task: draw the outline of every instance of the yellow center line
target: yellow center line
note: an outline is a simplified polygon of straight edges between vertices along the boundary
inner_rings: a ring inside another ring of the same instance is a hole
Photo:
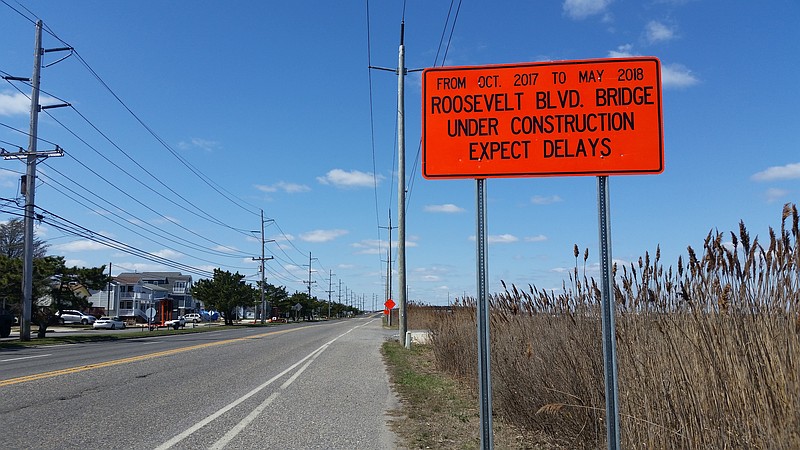
[[[147,354],[80,366],[45,372],[19,377],[2,380],[0,380],[0,387],[8,386],[33,381],[86,371],[101,368],[141,361],[158,357],[167,356],[189,351],[242,341],[259,338],[271,335],[277,335],[287,333],[301,328],[293,328],[284,330],[270,332],[249,336],[206,343],[180,348],[151,353]]]

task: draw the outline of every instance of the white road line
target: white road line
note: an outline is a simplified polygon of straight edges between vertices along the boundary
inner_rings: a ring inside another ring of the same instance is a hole
[[[0,360],[0,362],[6,362],[22,360],[35,358],[51,356],[53,354],[45,354],[41,355],[37,355],[22,357]]]
[[[250,424],[254,420],[278,397],[281,391],[285,389],[295,381],[304,371],[328,346],[327,344],[320,350],[299,369],[296,373],[280,386],[280,390],[274,392],[263,402],[257,407],[246,417],[230,430],[209,449],[213,450],[218,450],[222,449]]]
[[[311,360],[283,385],[281,389],[292,383],[303,370],[323,351],[335,341],[349,333],[355,329],[366,325],[372,321],[365,323],[352,328],[319,347],[283,371],[268,380],[251,391],[212,414],[203,419],[159,446],[154,450],[167,450],[218,418],[224,414],[267,387],[308,360]],[[252,415],[251,421],[259,414],[254,414],[257,409],[259,413],[267,406],[278,396],[278,391],[272,394],[247,417],[243,421],[248,419]],[[228,435],[227,433],[224,437],[215,443],[215,448]],[[228,442],[220,444],[223,446]]]

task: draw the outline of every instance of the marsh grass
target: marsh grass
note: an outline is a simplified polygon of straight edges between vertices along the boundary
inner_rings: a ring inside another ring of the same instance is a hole
[[[744,448],[781,449],[800,448],[800,266],[798,211],[789,203],[783,209],[780,230],[769,229],[769,240],[764,246],[757,238],[751,239],[744,223],[728,235],[713,230],[706,237],[700,254],[689,246],[687,259],[679,258],[675,267],[662,265],[659,249],[626,266],[615,267],[616,332],[622,448]],[[594,279],[587,277],[585,268],[589,255],[574,246],[575,266],[561,293],[546,292],[529,284],[525,290],[504,284],[505,291],[491,297],[491,339],[494,412],[527,430],[548,435],[561,448],[603,448],[605,444],[605,400],[599,287]],[[477,354],[474,299],[465,298],[446,310],[416,307],[409,316],[432,330],[432,343],[438,367],[475,387]]]

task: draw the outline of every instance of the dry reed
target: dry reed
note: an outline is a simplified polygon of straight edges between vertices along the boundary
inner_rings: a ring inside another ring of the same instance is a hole
[[[725,243],[726,234],[714,231],[707,234],[700,256],[689,246],[687,261],[680,257],[675,268],[662,266],[659,248],[630,265],[614,268],[622,448],[725,448],[800,449],[800,385],[798,378],[800,351],[800,234],[797,207],[788,203],[783,210],[780,231],[770,229],[767,249],[755,237],[752,241],[743,222]],[[546,433],[561,448],[601,448],[605,446],[605,408],[599,290],[596,281],[585,274],[589,253],[574,246],[575,266],[561,293],[548,292],[529,285],[525,290],[503,284],[504,292],[491,296],[491,336],[494,412],[535,433]],[[414,304],[410,314],[432,330],[432,343],[439,367],[475,386],[477,354],[474,299],[464,298],[448,308],[424,308]]]

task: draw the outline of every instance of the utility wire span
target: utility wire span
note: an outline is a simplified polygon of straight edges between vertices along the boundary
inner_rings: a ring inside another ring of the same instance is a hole
[[[50,27],[45,24],[43,30],[67,47],[80,63],[96,80],[123,108],[142,127],[164,148],[194,175],[225,199],[245,211],[258,217],[257,207],[231,193],[197,168],[179,154],[162,138],[137,114],[127,104],[90,65],[82,56],[79,51],[75,49],[57,35]],[[162,180],[156,179],[158,183],[185,203],[193,206],[197,211],[188,211],[197,216],[216,224],[247,235],[247,230],[232,227],[226,222],[216,218],[181,195],[175,190],[166,185]],[[152,176],[151,172],[144,169],[141,165],[110,138],[107,134],[103,132],[90,120],[75,107],[70,105],[77,115],[93,128],[96,132],[130,160],[145,173]],[[119,170],[127,173],[111,160],[84,139],[79,136],[62,122],[51,115],[49,116],[85,145]],[[110,183],[108,179],[99,175],[98,171],[76,158],[74,152],[68,155],[79,164],[105,182],[117,188],[115,183]],[[21,16],[32,23],[37,21],[30,18],[37,16],[23,6],[29,15],[13,7],[5,0],[0,1]],[[69,177],[51,167],[53,171],[68,180],[86,190]],[[304,255],[282,230],[281,232],[293,248]],[[154,191],[159,196],[183,208],[184,206],[173,201],[158,192]],[[26,132],[4,125],[8,128],[27,136]],[[149,211],[156,212],[139,201],[128,196],[138,203],[144,205]],[[57,99],[59,98],[40,89],[40,91]],[[253,209],[249,209],[242,205],[244,203],[250,205]],[[211,241],[220,247],[228,247],[221,244]],[[37,137],[37,141],[48,142],[48,141]],[[160,214],[165,220],[169,220],[165,215]],[[50,177],[51,183],[56,181]],[[198,216],[197,210],[203,214]],[[284,252],[291,261],[292,258]],[[28,96],[17,88],[23,95]],[[181,226],[173,221],[174,225]],[[73,189],[73,194],[78,195]],[[192,244],[180,244],[190,246]],[[62,194],[70,196],[62,192]]]
[[[456,24],[461,8],[462,0],[459,0],[454,14],[452,23],[450,26],[450,31],[441,61],[439,63],[439,55],[442,50],[442,46],[444,42],[444,37],[447,31],[455,0],[451,0],[450,6],[448,12],[437,49],[437,52],[434,59],[433,67],[440,66],[444,66],[449,50]],[[407,210],[410,203],[413,190],[415,183],[416,175],[421,159],[421,149],[422,135],[419,141],[416,155],[409,180],[408,196],[406,206]]]
[[[95,242],[126,253],[157,263],[201,276],[208,277],[214,276],[212,272],[165,258],[129,245],[98,233],[81,226],[45,209],[37,207],[41,214],[38,218],[44,223],[63,232],[67,233]]]
[[[202,219],[211,221],[219,225],[241,232],[241,230],[236,229],[206,213],[207,218],[199,214],[194,210],[203,211],[199,206],[195,205],[179,194],[156,177],[148,170],[143,167],[133,158],[111,139],[108,135],[104,133],[82,113],[73,107],[72,109],[88,124],[99,134],[137,166],[145,173],[149,175],[168,190],[179,197],[187,203],[195,207],[195,210],[188,209],[182,204],[170,199],[135,177],[130,177],[154,193],[159,196],[192,214]],[[232,252],[239,252],[237,250],[225,245],[209,239],[181,225],[163,214],[158,213],[142,202],[130,195],[125,191],[118,187],[118,183],[113,183],[70,153],[69,156],[100,179],[121,192],[135,202],[141,205],[146,209],[159,215],[165,220],[170,222],[186,231],[210,242],[218,247],[228,249]],[[119,170],[119,172],[128,174],[130,176],[129,172],[111,160],[53,115],[48,113],[51,118],[81,142],[110,164]],[[180,238],[174,235],[176,238],[185,241],[181,243],[173,239],[166,238],[155,231],[145,230],[144,227],[138,226],[142,229],[175,243],[188,246],[198,251],[210,253],[207,249],[195,245],[189,241]],[[90,193],[94,195],[92,191],[84,187],[56,169],[51,166],[47,166],[54,172],[58,174]],[[214,256],[237,257],[237,255],[232,255],[229,253],[218,252],[212,253]],[[3,124],[6,127],[24,135],[28,135],[28,133],[10,126]],[[79,194],[65,185],[51,178],[51,181],[57,183],[77,195]],[[114,221],[116,223],[126,229],[140,236],[145,237],[132,229]],[[159,244],[173,251],[181,253],[186,253],[167,245]],[[8,81],[16,90],[29,99],[27,94]],[[217,263],[205,259],[194,256],[196,259],[213,264]],[[42,92],[56,99],[63,101],[53,94],[40,90]],[[81,204],[79,200],[63,192],[61,193]],[[101,197],[96,196],[107,203],[112,204]],[[100,205],[94,203],[98,208],[103,209]],[[50,142],[40,138],[38,140],[45,142]],[[242,269],[250,269],[248,268],[238,267]],[[158,226],[153,228],[158,230]],[[129,222],[135,224],[137,222]]]
[[[126,225],[117,221],[114,217],[120,213],[131,217],[126,222],[131,225],[140,229],[145,232],[178,245],[185,246],[197,251],[214,256],[240,259],[244,259],[245,255],[241,254],[235,255],[206,248],[161,229],[157,227],[151,227],[154,229],[162,232],[162,234],[147,228],[141,225],[137,217],[129,213],[124,208],[117,208],[115,212],[110,211],[97,203],[92,201],[60,182],[45,174],[43,182],[47,184],[54,183],[75,195],[74,197],[62,191],[58,191],[63,195],[88,209],[88,210],[96,213],[119,226],[145,239],[152,240],[152,238],[140,233]],[[154,243],[174,251],[181,253],[188,253],[153,240]],[[196,259],[212,264],[218,264],[215,262],[207,260],[192,255],[188,255]],[[96,209],[89,206],[79,198],[82,198],[96,207]],[[48,165],[49,168],[63,176],[63,175],[52,167]],[[97,195],[99,199],[108,203],[108,201]],[[236,268],[249,269],[243,267]],[[86,189],[78,184],[79,187]]]
[[[461,6],[462,0],[459,0],[454,12],[455,0],[451,0],[441,35],[433,65],[436,66],[444,45],[444,55],[441,62],[444,62],[451,43]],[[370,128],[372,139],[373,172],[377,173],[375,149],[374,110],[371,70],[373,67],[371,61],[371,32],[369,6],[369,0],[366,0],[366,16],[369,98]],[[406,189],[407,196],[404,214],[408,211],[421,155],[421,138],[418,147]],[[374,187],[376,208],[376,221],[378,237],[378,256],[382,255],[382,241],[380,235],[381,224],[378,204],[377,183]],[[401,23],[405,23],[406,2],[403,1]],[[398,141],[398,131],[395,125],[394,143]],[[395,165],[396,159],[393,154],[392,173],[395,174]],[[446,45],[443,44],[449,27],[450,30]],[[391,205],[392,192],[390,188],[389,197],[389,202]],[[406,74],[398,74],[399,77]],[[394,151],[398,150],[394,145]],[[387,262],[390,266],[392,261]],[[451,15],[453,19],[451,24]]]
[[[100,76],[82,56],[78,50],[71,46],[57,35],[46,23],[43,28],[54,38],[66,46],[70,48],[80,63],[117,102],[158,142],[182,164],[203,182],[227,200],[244,211],[259,217],[260,213],[242,206],[240,202],[245,203],[258,210],[257,207],[226,190],[181,156],[162,138],[133,111],[111,87]],[[9,5],[5,0],[0,0],[8,6],[20,14],[28,20],[32,20]],[[29,11],[30,15],[35,15]]]
[[[182,164],[188,169],[204,183],[230,202],[244,211],[259,217],[259,213],[244,207],[240,202],[243,202],[255,208],[255,206],[245,201],[226,190],[220,186],[181,156],[132,110],[108,85],[84,59],[79,52],[75,51],[76,56],[81,63],[96,79],[122,106],[145,130]],[[239,201],[235,201],[232,197],[236,197]]]
[[[167,221],[189,233],[218,246],[233,251],[237,250],[210,239],[190,229],[183,226],[164,214],[157,212],[143,202],[132,196],[128,191],[123,189],[103,176],[76,157],[69,151],[67,155],[98,178],[105,182],[128,198]],[[185,206],[168,198],[145,183],[130,174],[117,164],[110,160],[104,155],[77,135],[60,121],[51,115],[52,119],[58,123],[74,136],[113,166],[128,175],[143,186],[160,197],[188,212],[202,219],[203,217]],[[241,233],[241,230],[233,228],[226,224],[220,223],[215,219],[212,223],[217,224]],[[145,173],[149,172],[131,158]],[[196,207],[191,201],[189,204]],[[69,178],[59,172],[63,176],[68,179]],[[165,187],[169,188],[162,183]]]
[[[366,8],[367,50],[368,63],[367,70],[368,76],[370,129],[373,175],[373,187],[375,208],[376,220],[378,227],[377,231],[378,253],[381,254],[380,218],[378,196],[377,166],[376,157],[374,119],[374,112],[372,82],[371,44],[370,33],[370,23],[369,0],[365,0]]]
[[[224,221],[215,217],[193,202],[187,199],[142,165],[76,108],[64,100],[50,93],[40,89],[40,91],[66,104],[83,120],[93,129],[132,163],[153,180],[180,199],[182,203],[169,198],[139,178],[135,177],[90,144],[48,111],[44,111],[50,118],[103,159],[133,180],[160,197],[189,213],[201,219],[234,231],[247,235],[245,230],[233,227]],[[15,89],[28,98],[27,94],[12,84]],[[115,183],[109,183],[113,187],[118,188]],[[188,208],[186,204],[190,205],[193,209]],[[15,130],[21,132],[23,130]],[[101,177],[104,181],[108,181]]]

